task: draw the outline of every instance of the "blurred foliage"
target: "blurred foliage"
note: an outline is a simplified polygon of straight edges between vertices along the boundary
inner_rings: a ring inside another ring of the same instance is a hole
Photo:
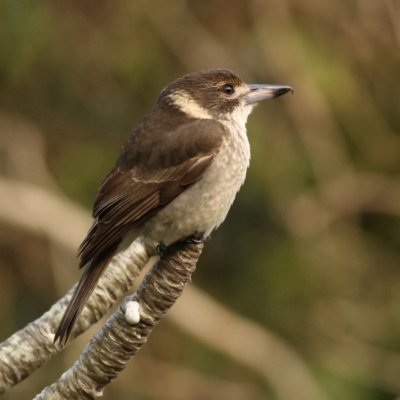
[[[400,136],[400,3],[395,0],[322,0],[237,0],[156,2],[141,0],[58,1],[3,0],[0,5],[0,112],[17,121],[27,121],[44,135],[45,157],[53,182],[69,197],[90,208],[103,175],[111,168],[125,137],[153,105],[163,87],[186,72],[221,66],[236,70],[247,82],[290,84],[296,93],[258,106],[248,123],[253,158],[247,179],[224,225],[211,236],[196,272],[195,282],[224,304],[281,335],[297,350],[330,400],[393,400],[400,391]],[[38,316],[63,294],[52,289],[54,250],[45,240],[30,237],[13,227],[3,225],[0,234],[0,320],[3,339]],[[201,345],[167,323],[161,324],[122,378],[106,389],[104,398],[164,398],[147,392],[142,381],[154,386],[154,375],[140,373],[141,358],[150,357],[209,376],[250,386],[266,398],[275,398],[259,377]],[[55,379],[80,352],[72,346],[72,355],[62,356],[7,394],[5,398],[29,398]],[[0,171],[3,176],[28,180],[36,165],[25,166],[26,176],[6,160],[11,155],[2,141]]]

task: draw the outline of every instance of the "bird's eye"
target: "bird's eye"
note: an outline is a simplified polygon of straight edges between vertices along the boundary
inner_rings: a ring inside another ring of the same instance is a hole
[[[222,86],[221,89],[222,92],[228,95],[232,95],[234,93],[234,89],[232,85],[228,84],[226,84]]]

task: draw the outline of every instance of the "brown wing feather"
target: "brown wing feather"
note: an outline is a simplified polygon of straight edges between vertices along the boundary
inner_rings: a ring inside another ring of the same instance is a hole
[[[78,250],[78,254],[81,258],[80,267],[90,262],[81,279],[57,330],[54,341],[66,342],[78,317],[125,234],[154,215],[163,207],[174,199],[191,184],[200,178],[212,163],[220,148],[225,130],[222,124],[213,120],[191,120],[185,117],[175,122],[175,127],[170,123],[165,125],[166,118],[161,115],[151,115],[152,125],[146,117],[128,139],[114,168],[104,179],[94,205],[93,216],[96,220]],[[156,139],[150,142],[149,137]]]
[[[133,229],[175,198],[189,185],[199,179],[211,164],[219,149],[225,131],[223,125],[213,120],[189,120],[192,121],[165,135],[147,150],[148,157],[144,157],[143,142],[135,143],[131,137],[128,141],[130,148],[123,148],[121,155],[125,156],[124,160],[119,159],[115,168],[105,178],[96,199],[93,214],[96,219],[92,228],[78,250],[81,259],[80,266],[84,265],[115,241],[120,239],[128,232]],[[132,159],[136,159],[136,165],[130,165]],[[144,133],[138,131],[138,136]]]
[[[117,242],[102,252],[92,260],[84,272],[67,308],[62,318],[55,334],[54,343],[59,340],[61,344],[65,344],[69,337],[76,321],[83,309],[96,286],[98,281],[105,270],[109,262],[118,248],[119,242]]]

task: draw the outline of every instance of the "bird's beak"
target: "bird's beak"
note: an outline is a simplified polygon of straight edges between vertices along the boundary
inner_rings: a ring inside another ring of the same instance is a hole
[[[247,105],[255,103],[260,101],[274,98],[285,94],[290,91],[293,93],[293,89],[288,86],[269,84],[248,84],[247,86],[250,91],[244,96]]]

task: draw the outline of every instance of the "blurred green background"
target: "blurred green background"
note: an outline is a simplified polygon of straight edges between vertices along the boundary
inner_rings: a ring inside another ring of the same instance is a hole
[[[193,282],[237,315],[280,337],[307,370],[322,399],[359,400],[390,400],[400,393],[400,4],[399,0],[232,0],[198,1],[58,0],[54,1],[2,0],[0,7],[0,184],[0,210],[0,333],[2,340],[42,314],[80,278],[73,252],[36,228],[33,223],[13,223],[12,213],[3,211],[11,193],[3,188],[22,183],[47,190],[64,201],[72,201],[90,211],[101,179],[110,170],[127,135],[153,105],[160,91],[173,80],[188,72],[215,67],[231,68],[249,83],[278,83],[293,86],[294,94],[260,104],[249,119],[248,130],[253,155],[247,178],[224,225],[207,242]],[[182,330],[175,322],[165,318],[125,372],[105,390],[104,399],[284,399],[259,373]],[[104,321],[44,367],[4,396],[5,400],[31,398],[56,379],[77,358],[87,341]],[[294,378],[276,364],[282,378],[289,386]],[[19,199],[13,194],[17,212],[30,198]],[[257,341],[246,336],[243,342]]]

